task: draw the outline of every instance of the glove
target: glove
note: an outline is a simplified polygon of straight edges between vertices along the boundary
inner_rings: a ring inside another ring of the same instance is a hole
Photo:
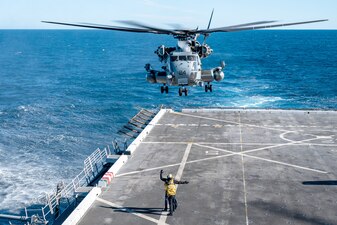
[[[163,170],[161,170],[160,172],[162,175],[163,171]]]
[[[185,184],[188,184],[189,182],[190,181],[185,181]]]

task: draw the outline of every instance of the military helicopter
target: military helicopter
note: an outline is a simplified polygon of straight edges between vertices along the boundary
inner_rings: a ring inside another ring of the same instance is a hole
[[[216,81],[220,81],[224,79],[224,71],[225,64],[223,60],[219,66],[206,70],[202,69],[202,65],[201,60],[211,55],[213,51],[210,46],[206,44],[206,39],[210,34],[220,32],[231,32],[251,30],[279,27],[312,23],[323,22],[328,20],[318,20],[279,24],[270,24],[278,21],[260,21],[216,28],[210,28],[214,12],[213,8],[208,24],[207,29],[184,29],[180,28],[172,29],[167,29],[159,28],[134,21],[116,21],[128,25],[127,27],[123,26],[115,26],[87,23],[69,23],[46,21],[41,21],[46,23],[98,29],[111,30],[127,32],[160,34],[172,35],[177,41],[177,47],[167,47],[161,44],[155,52],[158,55],[160,62],[165,63],[161,70],[154,70],[149,63],[145,67],[147,74],[146,78],[149,83],[157,83],[162,84],[160,91],[163,93],[169,93],[169,86],[179,86],[179,96],[188,95],[188,91],[187,86],[204,86],[206,92],[213,91],[211,82]],[[197,40],[200,35],[204,36],[202,43]]]

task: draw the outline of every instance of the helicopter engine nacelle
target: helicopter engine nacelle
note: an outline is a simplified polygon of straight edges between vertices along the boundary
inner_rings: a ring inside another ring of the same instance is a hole
[[[160,46],[159,46],[155,52],[155,54],[157,54],[161,63],[162,62],[164,61],[165,63],[168,57],[169,51],[167,51],[171,48],[168,48],[163,45],[162,45]]]
[[[147,82],[152,83],[159,83],[166,84],[167,82],[167,77],[166,72],[152,70],[151,72],[148,72],[146,78]]]
[[[147,82],[152,83],[156,83],[156,78],[154,73],[147,73],[146,78]]]
[[[201,58],[205,58],[209,56],[211,53],[212,55],[213,50],[211,49],[209,45],[205,44],[203,44],[203,45],[199,47],[199,51],[198,53]]]
[[[165,54],[165,47],[166,46],[162,45],[160,46],[159,46],[157,50],[155,52],[159,57],[163,57]]]
[[[216,80],[218,82],[224,79],[224,72],[222,71],[222,67],[218,67],[213,70],[213,74],[214,80]]]
[[[161,71],[153,70],[150,64],[146,64],[145,67],[145,68],[147,72],[146,78],[147,82],[152,83],[159,83],[166,84],[167,82],[167,75],[165,71]]]

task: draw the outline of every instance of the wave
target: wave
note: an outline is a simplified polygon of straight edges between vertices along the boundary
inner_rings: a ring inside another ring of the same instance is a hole
[[[235,107],[246,108],[260,108],[269,107],[275,104],[271,104],[277,102],[284,101],[284,99],[280,97],[275,97],[257,96],[252,96],[250,97],[249,97],[241,99],[237,102],[235,102],[233,106]]]

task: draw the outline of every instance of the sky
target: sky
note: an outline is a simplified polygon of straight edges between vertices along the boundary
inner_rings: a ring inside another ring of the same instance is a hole
[[[186,28],[206,28],[212,9],[215,9],[211,27],[219,27],[263,20],[277,20],[282,23],[322,19],[329,19],[328,22],[290,27],[286,29],[337,29],[337,0],[281,0],[277,1],[267,0],[209,0],[205,1],[197,0],[92,0],[0,0],[0,29],[69,29],[68,27],[58,25],[46,24],[39,22],[43,20],[74,23],[79,22],[96,23],[110,25],[118,25],[117,20],[134,20],[153,25],[168,28],[174,24],[179,24]],[[71,30],[76,28],[70,27]]]

